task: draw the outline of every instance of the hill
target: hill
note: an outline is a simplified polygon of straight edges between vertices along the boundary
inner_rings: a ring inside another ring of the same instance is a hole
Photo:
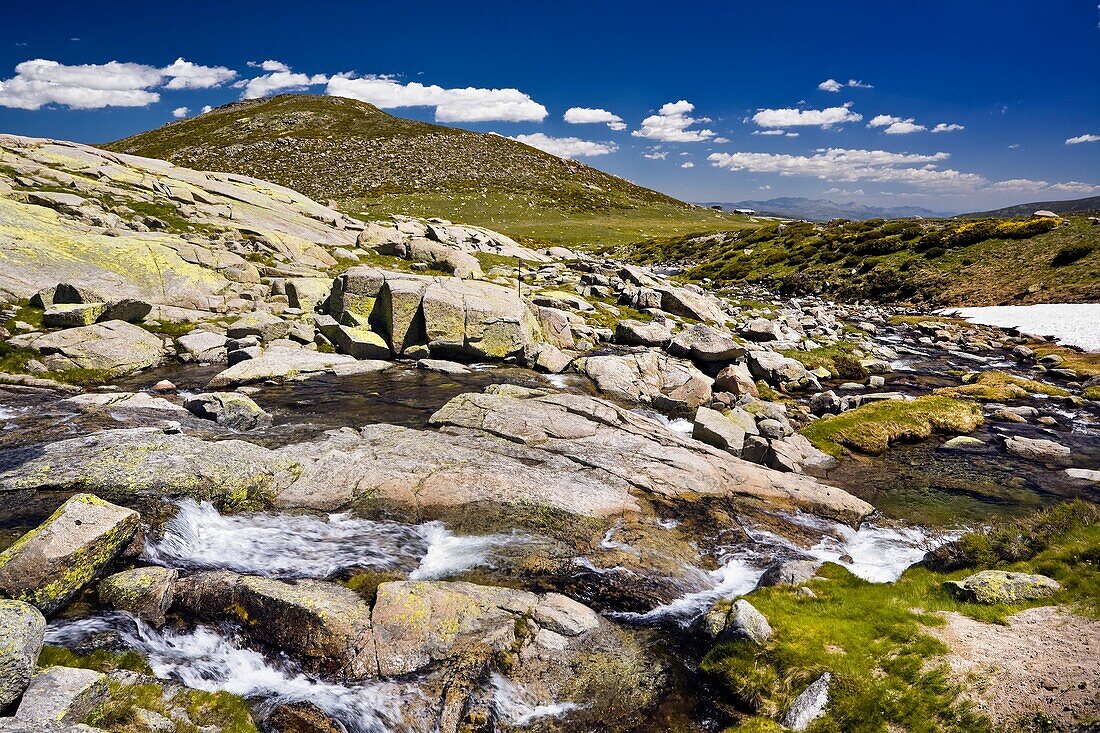
[[[731,211],[735,209],[753,209],[759,214],[822,222],[840,218],[846,219],[861,220],[876,218],[893,219],[919,217],[923,218],[946,217],[953,214],[932,211],[926,208],[911,206],[887,207],[866,206],[855,202],[839,203],[826,199],[811,199],[803,197],[781,197],[764,200],[753,200],[730,203],[718,202],[709,202],[705,205],[710,206],[721,205],[724,210]]]
[[[825,293],[843,300],[909,301],[937,305],[1003,305],[1063,302],[1094,302],[1100,299],[1100,246],[1096,241],[1098,229],[1083,216],[1072,216],[1066,226],[1057,219],[1016,219],[888,221],[882,219],[828,224],[768,221],[752,229],[666,240],[654,240],[623,249],[622,255],[644,264],[674,264],[684,268],[687,278],[712,280],[716,285],[758,284],[790,294]]]
[[[967,214],[966,217],[992,217],[996,218],[1028,216],[1038,210],[1047,210],[1059,214],[1083,213],[1100,211],[1100,196],[1095,196],[1073,200],[1034,202],[1015,205],[991,211]]]
[[[614,244],[650,237],[738,227],[744,219],[685,203],[572,160],[565,160],[501,136],[442,126],[393,116],[370,104],[346,98],[308,95],[282,95],[265,99],[238,102],[106,145],[110,150],[163,159],[192,168],[240,173],[279,183],[319,201],[336,200],[342,210],[357,216],[384,217],[392,213],[439,217],[491,227],[527,241],[570,244],[596,242]]]

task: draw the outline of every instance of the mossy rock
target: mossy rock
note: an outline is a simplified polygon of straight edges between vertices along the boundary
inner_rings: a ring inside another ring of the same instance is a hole
[[[981,406],[973,402],[940,395],[932,395],[910,400],[888,400],[871,403],[841,414],[816,420],[805,427],[801,433],[818,448],[835,456],[842,454],[842,447],[874,455],[884,453],[891,443],[904,440],[921,440],[930,437],[933,433],[964,434],[972,432],[980,426],[983,420]]]

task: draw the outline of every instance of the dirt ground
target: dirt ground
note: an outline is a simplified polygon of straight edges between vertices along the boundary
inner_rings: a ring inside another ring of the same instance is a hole
[[[970,690],[969,697],[981,711],[995,722],[1011,729],[1020,718],[1042,713],[1055,721],[1060,731],[1095,730],[1087,724],[1100,720],[1100,621],[1085,618],[1058,607],[1040,607],[1027,610],[1010,617],[1007,626],[983,623],[956,613],[945,613],[946,626],[928,630],[952,649],[947,659],[954,676]]]

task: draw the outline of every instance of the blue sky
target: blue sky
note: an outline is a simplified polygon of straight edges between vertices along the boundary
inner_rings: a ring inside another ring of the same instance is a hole
[[[269,2],[106,3],[6,3],[0,35],[0,131],[96,143],[114,139],[247,96],[296,89],[353,96],[385,106],[395,114],[516,137],[685,199],[693,201],[805,196],[961,211],[1030,200],[1075,198],[1100,194],[1100,9],[1096,0],[875,2],[661,3],[643,2],[291,3]]]

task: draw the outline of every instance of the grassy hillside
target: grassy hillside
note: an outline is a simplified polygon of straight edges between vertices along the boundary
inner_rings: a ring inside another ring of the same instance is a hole
[[[574,161],[565,160],[500,136],[441,126],[392,116],[369,104],[345,98],[303,95],[285,95],[236,103],[107,145],[108,149],[167,160],[192,168],[237,172],[280,183],[321,201],[335,199],[344,211],[381,218],[391,213],[440,217],[487,226],[528,241],[570,244],[620,244],[650,237],[680,236],[695,231],[716,231],[740,227],[748,220],[679,201]]]
[[[1077,215],[1064,227],[1057,219],[864,221],[822,225],[799,222],[770,222],[751,229],[646,242],[623,250],[624,255],[644,263],[678,263],[686,266],[688,276],[695,279],[710,278],[720,284],[757,283],[790,293],[824,292],[842,299],[904,300],[946,305],[986,305],[1052,302],[1094,302],[1100,299],[1100,228]]]
[[[1025,203],[986,212],[982,212],[965,215],[969,217],[982,218],[993,217],[997,218],[1029,216],[1037,210],[1047,210],[1064,215],[1069,214],[1081,214],[1091,212],[1100,212],[1100,195],[1086,198],[1064,201],[1053,201]]]

